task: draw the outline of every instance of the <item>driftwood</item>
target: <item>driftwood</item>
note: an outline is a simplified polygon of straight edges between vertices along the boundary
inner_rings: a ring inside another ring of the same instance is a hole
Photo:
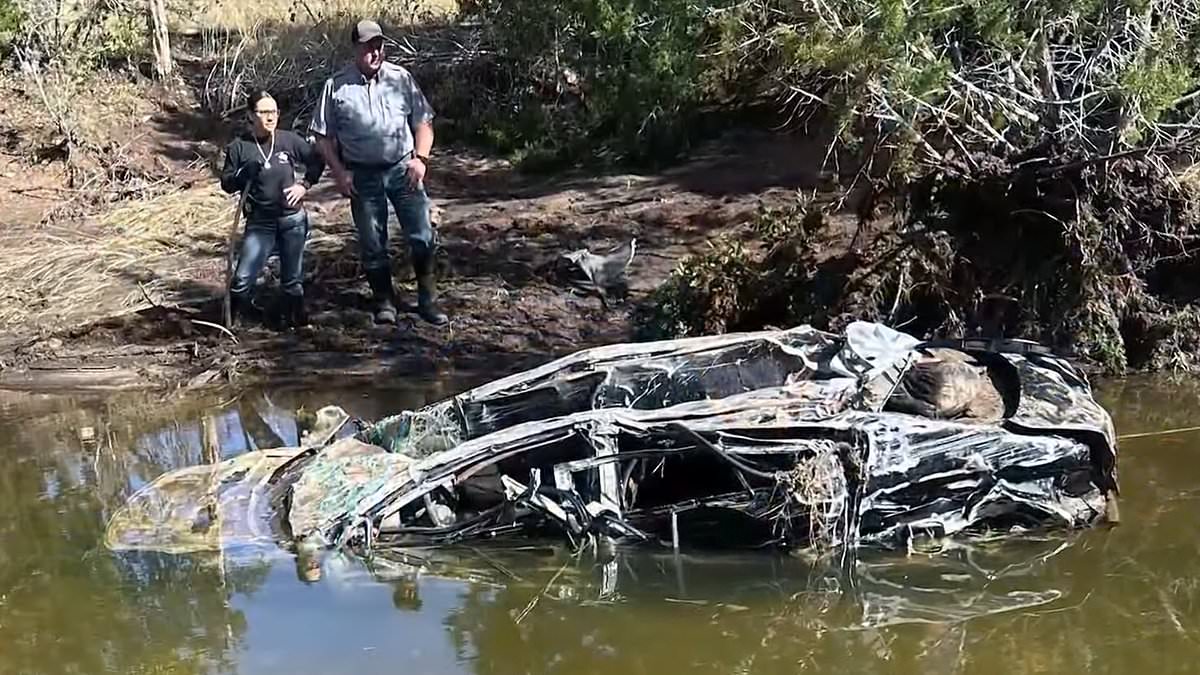
[[[243,190],[239,198],[235,211],[232,224],[227,239],[227,247],[224,286],[225,290],[223,302],[223,320],[226,328],[232,328],[231,287],[234,271],[234,264],[237,241],[237,236],[244,208],[247,192]]]

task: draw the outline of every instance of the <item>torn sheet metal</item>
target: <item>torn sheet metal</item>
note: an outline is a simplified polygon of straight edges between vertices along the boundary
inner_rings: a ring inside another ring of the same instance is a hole
[[[345,506],[354,504],[377,489],[391,476],[406,470],[413,460],[403,455],[387,452],[377,446],[369,445],[354,438],[345,438],[334,443],[307,462],[291,487],[287,512],[288,533],[293,536],[328,530],[333,525],[329,520],[341,517],[345,512]]]
[[[409,508],[428,480],[456,486],[444,495],[475,529],[461,531],[463,539],[496,527],[519,526],[524,515],[531,530],[553,529],[540,512],[497,511],[481,524],[485,504],[459,497],[466,489],[484,490],[477,478],[490,466],[500,476],[568,470],[573,488],[562,495],[542,490],[574,518],[552,517],[573,540],[587,534],[609,534],[613,520],[664,546],[675,538],[669,516],[675,515],[685,541],[735,539],[727,531],[692,532],[718,514],[735,519],[747,514],[761,522],[759,540],[744,542],[753,546],[834,546],[845,543],[903,546],[915,536],[943,537],[971,530],[1086,526],[1103,513],[1103,496],[1091,479],[1090,449],[1084,444],[1059,437],[1024,437],[1004,430],[961,423],[919,420],[903,414],[848,411],[819,420],[800,393],[780,388],[779,397],[765,400],[757,391],[740,411],[740,396],[727,397],[723,413],[706,414],[707,403],[698,402],[656,411],[607,410],[589,411],[537,424],[536,431],[523,425],[473,441],[415,465],[421,480],[403,474],[366,499],[339,526],[359,518],[411,520]],[[419,524],[382,533],[405,543],[433,543]],[[607,499],[598,467],[613,467],[622,478],[621,488]],[[618,454],[598,457],[590,449],[600,441],[621,448]],[[437,532],[433,539],[459,540],[454,532]],[[609,522],[594,518],[601,512],[612,516]],[[321,533],[334,540],[338,531]]]
[[[107,526],[105,544],[111,550],[152,550],[170,553],[187,553],[222,550],[245,546],[274,545],[281,540],[278,529],[271,524],[277,512],[271,505],[271,480],[276,471],[304,451],[300,448],[281,448],[269,450],[249,452],[216,464],[187,467],[162,475],[133,494],[111,518]]]
[[[783,385],[791,379],[814,379],[819,369],[845,368],[832,360],[842,345],[837,336],[804,326],[793,329],[654,342],[614,345],[580,351],[546,365],[489,383],[416,411],[407,411],[380,421],[362,434],[365,441],[413,456],[425,456],[514,425],[599,408],[652,409]]]
[[[1094,400],[1085,378],[1065,361],[1031,350],[927,349],[914,338],[877,324],[855,323],[841,336],[805,328],[605,347],[584,351],[364,427],[348,456],[336,444],[297,456],[274,473],[271,506],[287,511],[281,537],[352,547],[434,545],[510,536],[559,537],[580,547],[600,537],[658,546],[784,547],[912,546],[914,541],[973,533],[1083,527],[1099,521],[1115,488],[1115,436],[1109,416]],[[986,397],[988,415],[972,416],[971,397]]]

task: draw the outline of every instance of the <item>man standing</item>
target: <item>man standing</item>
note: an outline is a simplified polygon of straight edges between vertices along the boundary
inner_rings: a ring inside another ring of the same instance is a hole
[[[449,320],[437,307],[433,273],[434,237],[430,220],[430,203],[423,184],[434,139],[432,123],[434,112],[412,75],[404,68],[385,61],[384,36],[378,23],[364,19],[353,28],[351,37],[355,50],[355,60],[327,80],[310,127],[317,137],[317,145],[342,195],[350,197],[362,264],[373,292],[376,323],[396,323],[396,311],[387,242],[389,200],[409,242],[418,288],[418,315],[439,326]]]

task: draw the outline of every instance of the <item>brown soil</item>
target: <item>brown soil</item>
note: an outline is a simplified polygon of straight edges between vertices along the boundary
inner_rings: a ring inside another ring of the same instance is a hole
[[[236,341],[201,322],[219,322],[224,242],[188,242],[186,257],[162,261],[141,279],[95,278],[101,291],[83,312],[59,312],[52,294],[19,325],[0,325],[0,388],[36,389],[200,386],[232,381],[401,376],[431,371],[478,370],[497,373],[538,363],[584,347],[631,340],[633,308],[660,284],[683,256],[702,249],[713,235],[740,227],[763,204],[777,203],[822,186],[816,166],[823,154],[815,142],[799,137],[740,135],[722,140],[676,169],[657,175],[565,175],[531,178],[514,171],[502,161],[457,148],[440,148],[428,182],[431,195],[441,209],[442,304],[453,319],[448,327],[433,327],[406,313],[397,327],[374,326],[368,308],[368,289],[359,271],[348,202],[334,194],[328,177],[311,193],[309,206],[313,229],[305,272],[312,326],[284,333],[259,324],[238,330]],[[64,198],[61,164],[29,165],[27,149],[8,148],[0,158],[0,212],[7,216],[0,261],[54,228],[66,237],[77,230],[100,239],[114,236],[88,226],[89,218],[59,216]],[[176,191],[212,180],[217,139],[206,133],[207,121],[190,118],[187,103],[169,102],[141,121],[141,131],[124,146],[147,175],[162,175]],[[560,254],[582,247],[602,251],[635,237],[638,253],[629,271],[631,296],[605,310],[597,297],[578,295],[555,272]],[[189,296],[209,299],[189,307],[173,307],[174,299],[137,292],[156,274],[178,281],[183,270]],[[401,237],[393,235],[395,274],[403,298],[412,300],[413,286]],[[259,290],[265,304],[276,296],[272,280]],[[0,314],[14,299],[0,292]]]

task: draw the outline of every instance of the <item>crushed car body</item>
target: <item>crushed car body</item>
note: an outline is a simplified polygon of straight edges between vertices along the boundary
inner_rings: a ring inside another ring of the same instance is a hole
[[[271,539],[283,545],[354,548],[435,546],[512,537],[559,537],[578,547],[603,539],[662,547],[763,548],[910,547],[923,538],[1088,526],[1115,516],[1116,439],[1109,414],[1094,400],[1086,377],[1071,364],[1030,342],[971,340],[927,344],[880,324],[858,322],[839,335],[804,326],[789,329],[611,346],[585,350],[412,411],[365,424],[330,408],[328,423],[299,447],[166,474],[134,495],[110,521],[107,542],[114,549],[202,550],[218,538],[225,546]]]

